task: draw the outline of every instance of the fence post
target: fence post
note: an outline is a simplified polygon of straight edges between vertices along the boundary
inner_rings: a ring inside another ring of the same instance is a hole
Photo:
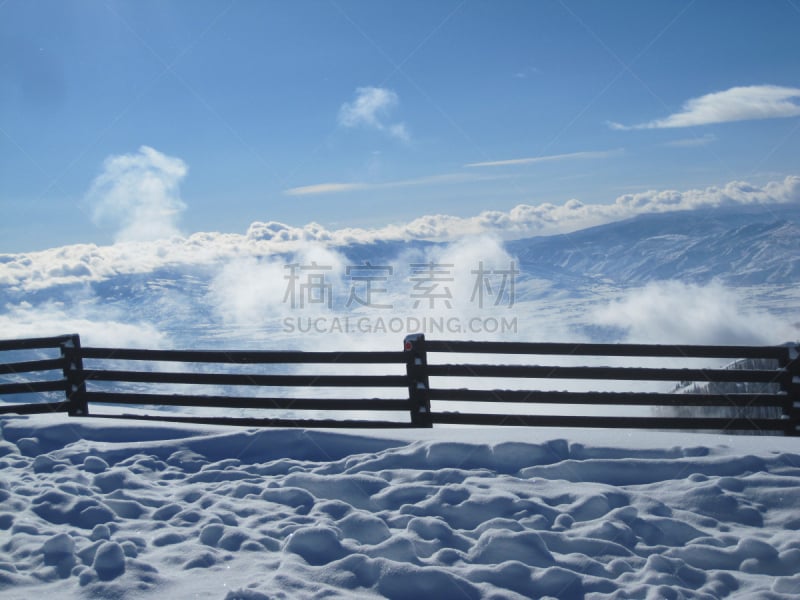
[[[427,371],[427,359],[424,334],[412,334],[405,337],[404,342],[404,350],[406,354],[406,368],[409,394],[411,423],[416,427],[433,427],[429,391],[429,381]]]
[[[786,435],[795,436],[800,436],[800,345],[793,344],[788,347],[787,352],[786,364],[780,365],[788,371],[788,382],[785,390],[788,397],[784,407],[783,413],[789,419],[789,427],[786,432]]]
[[[66,386],[65,392],[68,403],[68,416],[83,416],[88,415],[88,405],[85,393],[86,392],[81,351],[80,338],[78,334],[74,334],[60,344],[61,354],[65,360],[63,370]]]

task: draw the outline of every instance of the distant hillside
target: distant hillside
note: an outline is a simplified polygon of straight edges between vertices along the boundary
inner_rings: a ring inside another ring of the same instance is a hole
[[[677,386],[672,392],[704,395],[717,394],[774,394],[780,391],[779,383],[735,382],[698,383],[694,382]],[[687,417],[691,416],[720,417],[777,418],[781,416],[781,412],[778,408],[755,406],[739,408],[716,407],[700,407],[702,415],[697,415],[698,407],[660,407],[657,412],[665,416],[674,416]],[[729,369],[751,370],[766,369],[775,369],[777,365],[775,360],[769,359],[742,359],[725,366]]]
[[[372,283],[381,300],[396,307],[391,316],[427,316],[431,311],[415,310],[412,293],[420,282],[411,279],[410,264],[440,260],[443,255],[454,264],[453,279],[446,277],[434,283],[453,288],[454,312],[473,310],[474,272],[478,260],[498,258],[499,247],[465,239],[454,245],[424,241],[386,241],[335,246],[315,260],[302,254],[252,254],[248,251],[209,259],[207,253],[187,254],[173,262],[127,255],[119,249],[104,254],[101,249],[89,248],[81,264],[89,276],[68,278],[60,276],[72,255],[68,247],[50,257],[54,276],[41,265],[24,280],[31,286],[0,281],[0,316],[6,319],[8,330],[49,335],[66,331],[94,332],[127,331],[125,340],[144,338],[139,343],[153,344],[152,335],[164,335],[175,345],[262,344],[280,334],[293,343],[299,338],[284,328],[284,318],[304,318],[313,315],[286,302],[291,283],[285,267],[297,261],[320,261],[320,267],[330,267],[332,306],[320,314],[327,318],[360,315],[378,318],[389,314],[348,301],[356,283],[362,294],[365,282],[347,278],[345,268],[350,265],[392,265],[391,274]],[[503,248],[518,261],[514,307],[508,314],[520,320],[518,339],[561,341],[565,335],[585,335],[593,341],[620,341],[626,334],[625,324],[597,324],[596,309],[624,297],[628,291],[658,280],[702,284],[715,280],[729,287],[741,286],[747,312],[777,314],[786,319],[786,332],[795,330],[800,271],[800,206],[773,205],[757,207],[725,208],[646,215],[568,234],[506,241]],[[26,272],[24,261],[17,256],[18,272]]]
[[[554,276],[586,276],[616,284],[641,284],[656,280],[678,279],[686,282],[706,283],[714,279],[733,285],[789,284],[800,283],[800,206],[763,206],[732,209],[701,210],[647,215],[563,235],[516,240],[507,244],[508,250],[519,257],[524,271],[547,272]]]

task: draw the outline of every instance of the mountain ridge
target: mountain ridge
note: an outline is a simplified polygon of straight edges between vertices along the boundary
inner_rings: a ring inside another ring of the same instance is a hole
[[[780,206],[767,211],[752,208],[685,211],[638,216],[633,218],[557,236],[528,238],[507,243],[505,247],[519,258],[521,265],[548,265],[554,273],[580,274],[610,283],[625,284],[643,284],[653,280],[679,279],[691,283],[707,283],[716,279],[731,285],[790,284],[800,280],[800,206]]]

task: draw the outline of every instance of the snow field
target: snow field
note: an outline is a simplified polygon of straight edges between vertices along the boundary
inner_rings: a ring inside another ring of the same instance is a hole
[[[348,432],[289,430],[236,430],[52,417],[0,418],[0,596],[24,599],[51,592],[66,598],[128,598],[147,597],[252,599],[279,598],[647,598],[795,598],[800,592],[800,454],[795,440],[612,432],[600,437],[578,430],[562,433],[532,429],[436,429],[423,432]]]

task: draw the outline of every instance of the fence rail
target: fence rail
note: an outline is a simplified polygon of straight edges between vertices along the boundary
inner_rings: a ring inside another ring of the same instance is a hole
[[[82,347],[78,334],[62,336],[17,340],[0,340],[0,353],[11,354],[9,361],[0,361],[0,413],[32,414],[64,411],[73,416],[97,416],[259,426],[347,427],[431,427],[435,425],[468,425],[666,429],[761,432],[800,436],[800,360],[797,346],[746,346],[525,343],[426,340],[422,334],[407,336],[401,352],[344,352],[165,350]],[[553,391],[538,389],[532,382],[574,382],[636,382],[697,382],[701,393],[670,391]],[[566,366],[562,364],[539,364],[542,360],[576,361],[588,357],[662,360],[663,366]],[[758,368],[676,367],[668,363],[676,360],[745,359],[758,362]],[[189,407],[260,412],[258,417],[235,415],[188,415],[174,410]],[[381,396],[324,397],[320,390],[363,390],[382,389]],[[257,370],[269,367],[287,369],[308,364],[318,370],[311,373],[264,373]],[[369,367],[396,365],[401,374],[366,374]],[[486,362],[516,355],[523,364],[499,364]],[[271,396],[253,395],[252,389],[271,388]],[[319,373],[321,365],[336,367],[336,374]],[[337,367],[355,366],[358,374],[345,374]],[[34,395],[36,402],[13,402],[14,398]],[[185,373],[168,365],[178,363],[192,366]],[[447,387],[449,377],[470,387]],[[46,395],[61,392],[63,400],[48,401]],[[647,415],[630,414],[633,409],[651,408]],[[305,391],[301,398],[285,393],[288,389]],[[402,390],[403,397],[387,396],[387,390]],[[38,356],[44,351],[58,350],[57,357]],[[209,386],[224,388],[225,393],[208,393]],[[333,418],[338,414],[354,414],[359,418]],[[551,414],[557,408],[568,414]],[[768,360],[774,368],[762,366]]]
[[[406,375],[330,374],[258,373],[255,367],[272,366],[312,365],[317,368],[322,365],[403,365],[407,358],[406,352],[312,352],[290,351],[147,350],[106,348],[82,348],[82,356],[85,361],[100,364],[97,368],[83,368],[82,379],[87,388],[83,395],[88,405],[96,408],[117,405],[144,407],[196,407],[267,412],[276,411],[307,415],[301,418],[269,417],[249,417],[225,415],[183,416],[178,414],[144,415],[127,415],[145,418],[162,418],[187,422],[220,423],[261,426],[409,427],[408,421],[388,421],[373,417],[369,420],[319,418],[310,413],[316,412],[321,414],[361,412],[377,416],[392,411],[408,414],[409,402],[405,398],[292,397],[278,394],[281,389],[305,389],[308,395],[327,389],[407,388]],[[199,367],[211,368],[213,372],[182,372],[175,370],[148,370],[135,367],[148,363],[183,363]],[[99,383],[142,384],[150,391],[97,390]],[[241,390],[251,390],[255,388],[272,388],[271,396],[242,395]],[[251,367],[246,373],[218,372],[233,366]],[[203,393],[210,387],[223,387],[232,393]],[[180,393],[163,393],[164,385],[180,388]],[[109,360],[113,365],[125,360],[126,369],[108,367]]]
[[[39,396],[54,392],[60,392],[62,398],[66,396],[64,400],[9,403],[0,403],[0,414],[9,413],[29,415],[56,412],[68,412],[71,406],[65,373],[69,367],[65,349],[74,343],[77,336],[61,336],[8,340],[0,340],[0,352],[21,353],[27,355],[35,351],[58,350],[58,356],[54,358],[38,358],[0,363],[0,395],[3,399],[21,396],[35,395]]]
[[[477,354],[512,354],[545,355],[663,357],[710,358],[763,358],[781,360],[785,358],[791,346],[677,345],[640,344],[557,343],[499,342],[425,340],[426,349],[430,352]]]

